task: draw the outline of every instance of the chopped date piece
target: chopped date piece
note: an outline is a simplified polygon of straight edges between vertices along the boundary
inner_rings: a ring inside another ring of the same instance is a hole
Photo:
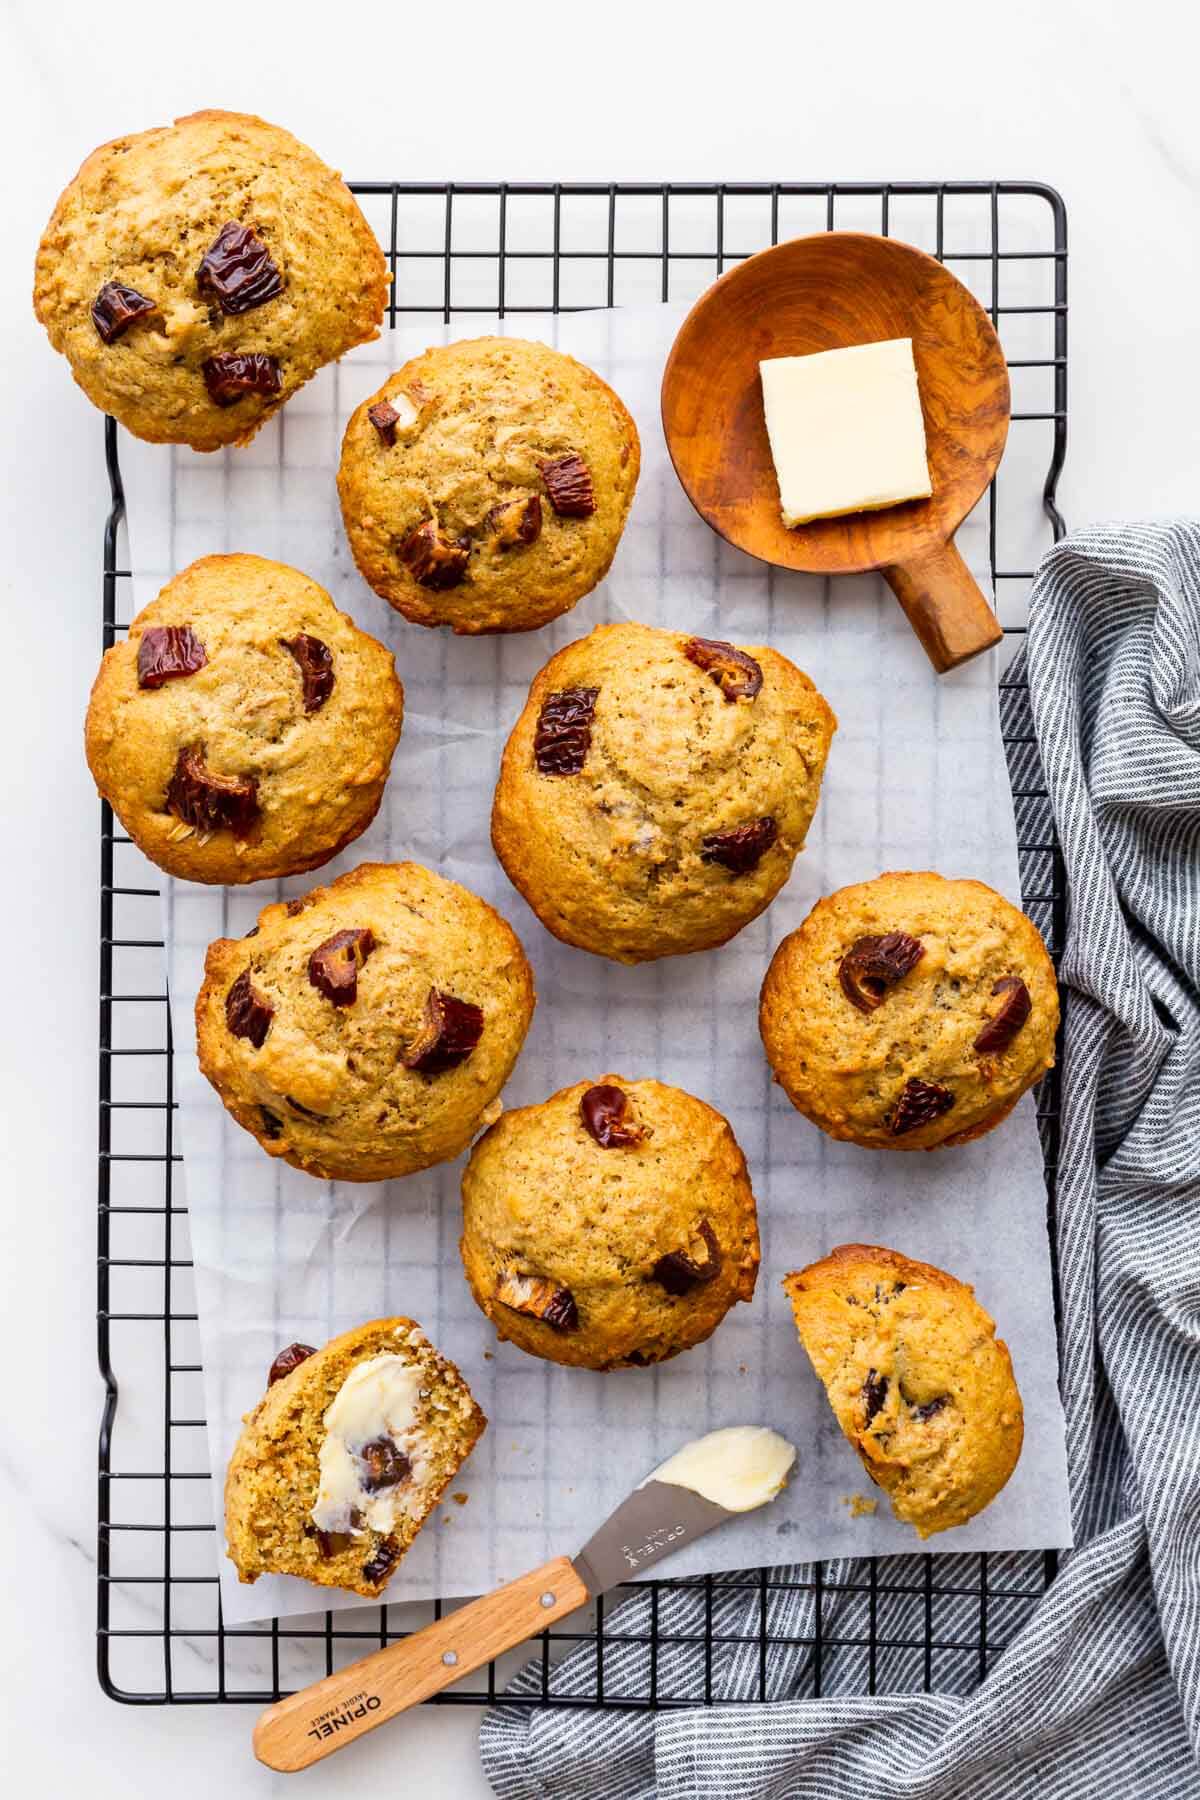
[[[269,1031],[274,1009],[254,988],[250,969],[246,968],[236,979],[227,992],[225,1010],[228,1029],[236,1037],[247,1038],[256,1049],[261,1048]]]
[[[272,1364],[268,1376],[268,1388],[291,1372],[316,1353],[316,1347],[298,1342],[294,1342],[279,1352]]]
[[[590,472],[586,463],[577,453],[571,452],[557,458],[542,460],[538,463],[552,508],[557,515],[567,517],[588,517],[597,510]]]
[[[974,1049],[981,1054],[996,1053],[1006,1048],[1013,1041],[1029,1018],[1031,1011],[1031,1001],[1025,982],[1019,977],[1004,977],[996,982],[992,990],[993,996],[1004,995],[1001,1006],[983,1027],[974,1042]]]
[[[488,512],[485,522],[500,549],[507,549],[518,545],[527,546],[536,540],[542,528],[542,512],[540,495],[533,494],[498,504]]]
[[[918,1078],[910,1078],[907,1083],[893,1112],[885,1122],[892,1136],[899,1136],[935,1120],[954,1106],[955,1098],[951,1091],[940,1084],[924,1082]]]
[[[371,406],[368,410],[368,418],[385,444],[389,446],[394,446],[396,427],[400,418],[398,410],[386,399]]]
[[[170,680],[191,675],[205,666],[207,658],[204,646],[188,625],[179,626],[149,627],[144,630],[138,643],[137,664],[138,686],[144,689],[157,689]]]
[[[226,315],[238,315],[259,307],[282,292],[282,279],[267,247],[250,227],[231,221],[223,226],[202,259],[197,271],[197,285],[201,293],[215,300]]]
[[[599,688],[586,687],[566,689],[551,693],[542,704],[535,732],[533,749],[535,765],[542,774],[555,776],[574,775],[581,772],[591,746],[591,731]]]
[[[398,1485],[410,1477],[412,1470],[410,1461],[389,1437],[381,1436],[363,1445],[357,1456],[366,1469],[362,1477],[362,1489],[367,1493],[375,1493]]]
[[[283,1120],[264,1106],[260,1106],[263,1134],[270,1140],[277,1140],[283,1133]]]
[[[512,1268],[504,1274],[495,1296],[501,1304],[541,1320],[555,1330],[564,1333],[578,1330],[580,1322],[576,1302],[570,1291],[547,1278],[522,1274]]]
[[[736,874],[744,874],[753,870],[766,852],[773,846],[778,836],[778,828],[774,817],[764,816],[728,831],[706,835],[702,841],[701,860],[718,864]]]
[[[726,642],[692,637],[684,647],[687,658],[707,673],[721,690],[726,701],[731,702],[744,698],[753,700],[761,690],[763,678],[761,666],[749,655]]]
[[[435,519],[428,519],[410,533],[400,546],[399,557],[419,584],[432,590],[441,591],[455,587],[463,581],[470,557],[470,540],[466,536],[455,541],[442,535]]]
[[[903,932],[893,932],[879,936],[866,936],[855,941],[839,962],[838,977],[844,994],[853,1006],[865,1013],[875,1010],[882,1002],[887,992],[920,961],[924,954],[924,946],[919,940]]]
[[[293,1095],[287,1094],[283,1096],[292,1110],[303,1117],[314,1120],[321,1120],[327,1116],[312,1110],[301,1103]]]
[[[580,1111],[584,1127],[599,1146],[605,1148],[633,1146],[650,1136],[649,1128],[630,1116],[628,1096],[623,1089],[611,1084],[597,1084],[587,1089],[580,1099]]]
[[[380,1541],[372,1557],[363,1567],[362,1572],[364,1578],[374,1584],[381,1584],[392,1571],[400,1557],[400,1548],[395,1539],[388,1537]]]
[[[350,928],[337,933],[324,941],[311,953],[308,963],[308,977],[311,984],[335,1006],[348,1006],[356,1000],[359,971],[376,947],[371,928]]]
[[[430,1075],[443,1073],[458,1066],[470,1056],[480,1040],[484,1021],[482,1008],[431,987],[427,997],[422,1027],[400,1058],[404,1066],[417,1072]]]
[[[910,1409],[913,1417],[920,1422],[926,1422],[940,1412],[949,1402],[950,1395],[940,1395],[921,1405],[912,1405]]]
[[[861,1398],[864,1406],[865,1424],[869,1426],[885,1403],[889,1385],[887,1375],[878,1375],[874,1368],[870,1369],[861,1389]]]
[[[304,711],[306,715],[320,709],[332,693],[335,683],[332,653],[320,638],[302,632],[293,639],[279,641],[298,664],[302,678]]]
[[[206,834],[228,828],[237,838],[247,837],[259,819],[256,778],[217,777],[205,764],[203,746],[189,746],[179,751],[175,768],[165,794],[165,808],[183,822]]]
[[[673,1297],[683,1296],[697,1286],[709,1284],[720,1272],[723,1260],[719,1244],[708,1220],[703,1218],[698,1225],[698,1236],[702,1240],[705,1252],[704,1260],[698,1260],[690,1252],[694,1245],[685,1250],[671,1251],[657,1260],[651,1273],[651,1278],[656,1281]]]
[[[331,1560],[345,1551],[352,1542],[351,1534],[342,1532],[330,1532],[314,1527],[311,1534],[316,1537],[322,1558],[326,1560]]]
[[[211,398],[220,407],[231,406],[248,393],[256,393],[269,397],[278,394],[282,388],[279,364],[274,357],[262,352],[217,353],[203,362],[202,373]]]
[[[308,903],[307,897],[288,898],[285,904],[286,915],[292,917],[299,916],[305,909]]]
[[[121,281],[112,280],[103,285],[92,303],[91,315],[96,331],[105,344],[110,344],[123,335],[130,325],[140,318],[157,311],[157,303]]]

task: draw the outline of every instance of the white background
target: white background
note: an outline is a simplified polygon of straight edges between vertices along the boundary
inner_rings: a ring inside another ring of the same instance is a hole
[[[250,1762],[245,1711],[115,1708],[99,1695],[93,1672],[95,1440],[101,1392],[95,1370],[94,1220],[97,807],[81,754],[81,720],[98,653],[100,535],[106,506],[99,423],[36,327],[28,303],[34,247],[57,193],[95,143],[209,104],[259,112],[290,128],[350,176],[422,179],[702,179],[1033,178],[1056,184],[1067,198],[1071,229],[1071,439],[1061,497],[1071,523],[1196,507],[1199,469],[1195,340],[1200,304],[1200,149],[1195,127],[1196,28],[1181,6],[1054,0],[899,6],[874,0],[812,14],[803,5],[667,6],[625,0],[340,9],[293,4],[179,9],[132,0],[6,0],[0,12],[0,132],[4,133],[3,328],[3,702],[0,712],[5,799],[3,1092],[5,1127],[0,1242],[0,1340],[6,1384],[0,1456],[1,1658],[9,1789],[24,1800],[80,1788],[90,1799],[163,1789],[179,1800],[213,1792],[265,1796],[285,1786]],[[482,1793],[471,1714],[428,1708],[301,1779],[309,1800],[386,1781],[426,1795]]]

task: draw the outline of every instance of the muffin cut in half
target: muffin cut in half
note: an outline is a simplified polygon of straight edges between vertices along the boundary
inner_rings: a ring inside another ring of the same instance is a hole
[[[853,1244],[836,1247],[826,1258],[784,1278],[800,1339],[825,1390],[842,1432],[856,1450],[870,1479],[888,1493],[895,1515],[925,1537],[969,1521],[995,1498],[1015,1469],[1023,1444],[1023,1410],[1007,1346],[995,1337],[995,1323],[975,1299],[973,1289],[941,1270],[886,1248]]]
[[[246,1419],[229,1465],[225,1490],[226,1551],[246,1584],[265,1574],[285,1574],[371,1598],[378,1597],[487,1424],[457,1368],[436,1352],[412,1319],[395,1317],[363,1324],[316,1349],[297,1343],[280,1352],[269,1373],[267,1393]]]
[[[658,1363],[707,1339],[736,1302],[752,1299],[759,1265],[758,1217],[744,1157],[725,1118],[705,1102],[667,1084],[609,1074],[565,1088],[544,1102],[507,1113],[475,1146],[463,1178],[463,1262],[471,1292],[502,1338],[552,1362],[601,1370]]]

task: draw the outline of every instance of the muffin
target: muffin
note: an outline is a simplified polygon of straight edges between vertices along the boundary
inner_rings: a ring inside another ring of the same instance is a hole
[[[206,556],[184,570],[132,621],[127,639],[107,650],[92,691],[85,732],[87,759],[98,788],[140,849],[165,872],[200,882],[238,883],[302,872],[322,865],[361,833],[376,815],[403,720],[403,691],[390,650],[357,628],[316,582],[296,570],[256,555]]]
[[[264,1574],[286,1574],[372,1598],[378,1597],[487,1424],[457,1368],[438,1354],[412,1320],[399,1317],[372,1321],[333,1339],[321,1349],[295,1343],[279,1353],[269,1373],[267,1394],[246,1418],[228,1469],[225,1491],[226,1550],[244,1584]]]
[[[464,1174],[462,1257],[472,1295],[503,1339],[552,1362],[601,1370],[658,1363],[708,1338],[734,1303],[753,1296],[759,1261],[757,1213],[744,1158],[726,1119],[698,1098],[656,1081],[605,1075],[598,1082],[580,1081],[541,1103],[508,1113],[476,1144]]]
[[[320,367],[378,335],[388,289],[386,261],[356,202],[340,178],[288,132],[246,114],[207,110],[102,146],[90,155],[58,201],[37,251],[34,310],[89,399],[140,438],[208,451],[246,442]]]
[[[497,1098],[522,1047],[534,1007],[533,977],[519,942],[508,924],[476,895],[417,864],[365,864],[302,898],[267,905],[247,938],[218,940],[209,947],[196,1012],[199,1063],[230,1113],[272,1155],[324,1179],[372,1182],[403,1176],[456,1156],[501,1112]]]
[[[768,1060],[793,1104],[828,1135],[874,1149],[927,1150],[977,1139],[1004,1119],[1024,1092],[1053,1066],[1059,1011],[1054,969],[1038,931],[1029,919],[990,888],[975,880],[948,880],[933,872],[887,873],[820,899],[801,926],[780,942],[767,973],[760,999],[760,1028]]]
[[[763,911],[787,880],[812,820],[836,718],[809,678],[778,652],[763,646],[748,648],[631,623],[601,626],[556,654],[537,676],[504,752],[492,817],[492,844],[509,877],[548,930],[568,944],[629,964],[723,944]]]
[[[487,337],[429,349],[407,363],[353,413],[344,436],[338,484],[345,527],[358,569],[372,588],[412,622],[468,634],[531,630],[564,613],[602,580],[612,562],[636,486],[641,456],[636,425],[615,393],[593,372],[561,352],[521,339]]]
[[[973,1289],[943,1271],[886,1248],[848,1244],[784,1280],[800,1339],[826,1392],[842,1432],[856,1450],[870,1479],[888,1493],[894,1513],[924,1538],[967,1521],[986,1507],[1010,1478],[1023,1446],[1023,1411],[1007,1346],[995,1337],[995,1323],[974,1298]]]

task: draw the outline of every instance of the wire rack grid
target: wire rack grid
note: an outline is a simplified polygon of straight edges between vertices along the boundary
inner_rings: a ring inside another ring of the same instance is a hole
[[[1050,187],[1027,182],[674,184],[420,184],[352,183],[386,251],[393,278],[387,323],[484,314],[545,313],[697,296],[723,268],[765,246],[809,231],[850,228],[887,233],[920,245],[956,270],[991,315],[1007,355],[1015,398],[1009,454],[973,518],[1002,626],[1001,714],[1016,806],[1024,903],[1057,958],[1064,928],[1064,880],[1015,653],[1023,640],[1025,595],[1039,554],[1065,530],[1055,501],[1067,430],[1067,229],[1064,202]],[[227,1629],[222,1623],[186,1210],[178,1200],[173,1055],[156,887],[106,805],[101,808],[98,1243],[98,1357],[105,1388],[98,1467],[98,1678],[108,1696],[128,1704],[267,1702],[441,1615],[442,1606],[365,1609]],[[1055,1576],[1054,1553],[926,1556],[696,1578],[691,1627],[670,1637],[659,1622],[664,1581],[642,1585],[633,1621],[611,1622],[626,1590],[438,1696],[439,1704],[494,1702],[522,1658],[539,1659],[518,1704],[669,1707],[719,1700],[714,1668],[729,1650],[757,1654],[759,1698],[777,1695],[769,1651],[786,1645],[798,1690],[815,1697],[853,1683],[863,1690],[967,1691],[982,1679]],[[107,419],[104,440],[112,500],[104,535],[103,644],[109,647],[128,624],[132,580],[116,424]],[[1039,1094],[1052,1246],[1059,1092],[1052,1076]],[[590,1645],[586,1679],[567,1696],[551,1679],[560,1656]],[[669,1643],[690,1650],[670,1691],[660,1677],[660,1650]]]

